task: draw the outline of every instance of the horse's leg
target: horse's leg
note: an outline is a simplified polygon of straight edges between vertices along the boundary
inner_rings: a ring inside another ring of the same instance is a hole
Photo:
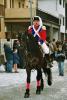
[[[29,98],[30,94],[30,80],[31,74],[31,70],[26,70],[27,76],[27,80],[26,87],[26,91],[24,97],[25,98]]]
[[[41,69],[37,69],[37,85],[36,94],[40,94],[41,92],[40,81],[42,74]]]
[[[44,82],[42,73],[42,69],[41,72],[41,80],[40,87],[42,91],[44,88]]]
[[[48,85],[50,85],[51,87],[52,83],[52,75],[51,68],[47,68],[48,79],[47,82],[48,80]]]
[[[44,68],[46,75],[47,73],[47,79],[48,85],[50,85],[51,87],[52,83],[52,75],[51,68],[46,68],[45,70]]]
[[[47,64],[50,68],[53,67],[51,62],[51,58],[49,54],[45,54],[45,59],[47,63]]]

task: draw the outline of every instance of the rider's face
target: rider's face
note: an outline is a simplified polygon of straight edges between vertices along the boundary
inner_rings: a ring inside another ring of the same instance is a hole
[[[33,23],[34,26],[37,27],[40,25],[40,21],[38,20],[34,20]]]

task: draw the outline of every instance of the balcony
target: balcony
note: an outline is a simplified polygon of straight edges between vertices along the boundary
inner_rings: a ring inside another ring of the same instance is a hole
[[[5,18],[30,18],[30,8],[18,8],[20,9],[16,8],[6,8],[5,11]],[[32,16],[36,15],[36,9],[32,8]]]

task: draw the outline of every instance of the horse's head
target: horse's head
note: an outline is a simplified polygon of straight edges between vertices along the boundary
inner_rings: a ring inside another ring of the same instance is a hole
[[[34,56],[37,56],[38,58],[42,57],[42,53],[40,49],[40,46],[39,46],[37,41],[33,35],[31,34],[26,34],[26,38],[27,42],[26,40],[28,51],[32,53],[31,54]]]

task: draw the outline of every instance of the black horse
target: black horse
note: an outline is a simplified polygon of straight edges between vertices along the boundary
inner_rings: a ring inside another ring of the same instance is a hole
[[[44,73],[46,74],[47,78],[48,85],[51,85],[52,83],[52,76],[51,69],[48,65],[47,67],[47,62],[45,57],[43,57],[43,54],[41,48],[38,44],[38,43],[34,37],[33,36],[33,35],[25,33],[22,37],[22,41],[24,42],[26,50],[25,48],[25,54],[26,66],[27,80],[26,87],[26,91],[24,97],[27,98],[29,97],[30,93],[30,83],[31,71],[32,69],[36,69],[37,71],[37,79],[36,77],[37,81],[37,85],[36,94],[40,94],[41,92],[41,88],[42,90],[44,86],[43,83],[42,73],[41,69],[43,69]]]

